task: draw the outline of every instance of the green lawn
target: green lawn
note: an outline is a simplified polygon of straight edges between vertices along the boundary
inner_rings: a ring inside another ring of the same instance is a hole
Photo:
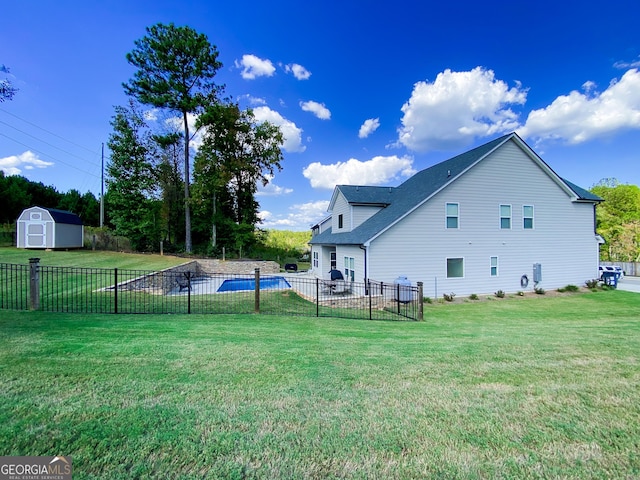
[[[182,264],[190,259],[171,256],[162,256],[155,254],[127,254],[119,252],[95,251],[82,249],[65,251],[61,250],[29,250],[10,247],[0,247],[0,263],[21,264],[28,264],[31,257],[40,258],[40,264],[48,266],[67,266],[87,268],[113,268],[159,270]]]
[[[73,455],[74,478],[636,478],[640,476],[640,295],[621,291],[603,291],[552,298],[543,296],[502,301],[433,305],[425,311],[425,323],[385,322],[248,315],[171,315],[161,316],[44,314],[40,312],[0,311],[0,455]]]

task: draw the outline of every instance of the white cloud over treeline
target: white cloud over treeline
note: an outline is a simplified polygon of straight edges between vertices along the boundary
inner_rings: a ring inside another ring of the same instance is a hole
[[[54,163],[42,160],[38,157],[38,155],[30,151],[26,151],[21,154],[0,158],[0,170],[4,172],[7,175],[21,175],[24,170],[32,170],[36,168],[43,169],[54,165]]]

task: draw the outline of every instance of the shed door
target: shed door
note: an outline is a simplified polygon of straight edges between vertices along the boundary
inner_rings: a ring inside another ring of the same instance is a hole
[[[41,247],[46,247],[46,233],[45,222],[41,221],[41,212],[32,212],[30,216],[30,221],[26,225],[27,230],[26,233],[26,248],[32,247],[36,248]]]

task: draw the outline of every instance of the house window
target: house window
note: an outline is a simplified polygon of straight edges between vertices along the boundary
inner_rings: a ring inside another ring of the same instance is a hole
[[[313,264],[314,268],[318,268],[319,266],[319,253],[315,251],[313,253]]]
[[[500,229],[511,229],[511,205],[500,205]]]
[[[339,214],[338,217],[338,228],[341,229],[343,228],[343,214]]]
[[[355,261],[354,257],[346,257],[345,255],[344,260],[344,265],[345,279],[353,282],[355,279]]]
[[[447,278],[464,278],[464,258],[447,258]]]
[[[529,205],[524,205],[523,208],[523,228],[526,229],[533,229],[534,223],[534,207]]]
[[[457,229],[459,226],[459,203],[446,203],[446,229]]]
[[[491,257],[490,258],[490,275],[493,276],[498,276],[498,258],[497,256],[493,256]]]

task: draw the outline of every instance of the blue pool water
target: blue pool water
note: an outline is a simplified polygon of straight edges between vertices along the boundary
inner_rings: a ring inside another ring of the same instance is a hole
[[[223,281],[217,291],[220,292],[255,290],[255,278],[249,279],[228,279]],[[278,289],[291,288],[291,286],[284,277],[275,276],[273,277],[260,277],[260,290],[271,289]]]

